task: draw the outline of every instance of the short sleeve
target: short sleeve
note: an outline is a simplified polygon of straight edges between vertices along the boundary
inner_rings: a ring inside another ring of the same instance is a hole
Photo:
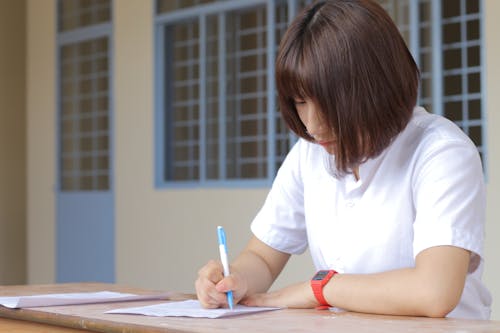
[[[457,138],[452,140],[437,140],[438,144],[433,144],[431,149],[422,154],[422,158],[416,171],[413,191],[416,214],[414,225],[414,241],[413,248],[415,256],[423,250],[434,246],[445,245],[452,245],[472,251],[471,263],[477,262],[477,256],[482,256],[482,249],[484,238],[485,211],[486,203],[483,175],[480,158],[476,148],[468,139]],[[478,265],[471,265],[470,270],[474,270]]]
[[[305,223],[304,212],[303,185],[300,165],[301,155],[305,153],[305,144],[301,138],[294,146],[288,154],[279,170],[263,206],[252,222],[251,229],[255,236],[260,240],[271,247],[282,252],[293,254],[298,254],[304,252],[307,247],[307,235]]]

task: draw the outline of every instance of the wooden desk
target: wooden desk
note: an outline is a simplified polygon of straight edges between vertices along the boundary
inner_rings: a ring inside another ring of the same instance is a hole
[[[132,333],[155,332],[192,333],[204,332],[215,333],[236,331],[242,333],[277,332],[281,333],[298,332],[318,333],[329,332],[378,332],[382,333],[395,332],[500,332],[500,321],[479,321],[452,319],[438,319],[374,315],[350,313],[335,313],[328,311],[306,310],[296,310],[290,309],[252,314],[220,319],[208,319],[169,317],[149,317],[137,315],[104,314],[105,311],[117,308],[156,304],[166,301],[139,301],[21,309],[10,309],[0,306],[0,332],[71,332],[75,333],[87,331],[102,332],[128,332]],[[152,291],[109,284],[91,283],[93,284],[73,284],[18,286],[0,287],[0,296],[8,296],[34,294],[78,292],[107,290],[140,294],[146,294]],[[190,295],[175,294],[174,299],[187,299]]]

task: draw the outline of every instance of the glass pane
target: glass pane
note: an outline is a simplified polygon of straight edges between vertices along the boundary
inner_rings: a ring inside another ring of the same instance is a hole
[[[444,108],[444,115],[449,119],[455,121],[461,121],[463,120],[462,113],[463,115],[462,108],[462,102],[460,101],[452,101],[454,102],[449,102],[445,103]]]
[[[460,0],[442,0],[442,14],[443,18],[455,17],[460,15]],[[430,1],[434,1],[436,0],[432,0]]]
[[[466,27],[467,31],[467,40],[471,41],[472,40],[476,40],[480,38],[480,33],[479,20],[470,20],[472,21],[467,21]]]
[[[462,68],[461,49],[448,49],[443,52],[443,66],[445,70],[459,68]]]
[[[198,5],[211,3],[219,1],[217,0],[157,0],[157,13],[161,13],[174,11],[178,9],[186,8]]]
[[[97,181],[96,188],[98,190],[105,190],[109,189],[110,186],[109,181],[109,176],[107,175],[102,175],[97,177]]]
[[[448,24],[444,24],[443,27],[443,43],[446,44],[460,42],[461,38],[461,32],[460,23],[450,23]]]
[[[457,95],[462,93],[462,82],[461,75],[449,75],[451,76],[446,76],[444,79],[444,91],[445,95]]]
[[[471,93],[477,93],[481,91],[480,73],[472,73],[468,75],[468,92]]]
[[[482,118],[481,105],[481,100],[469,100],[468,104],[468,108],[469,118],[472,120],[480,119]]]
[[[482,144],[482,127],[480,126],[474,126],[469,128],[469,135],[472,140],[476,145],[477,146],[481,146]]]
[[[466,13],[469,14],[479,13],[479,1],[481,0],[467,0],[465,1],[466,7]]]
[[[109,22],[111,19],[111,0],[58,0],[58,9],[59,31],[66,31],[101,23]]]
[[[467,62],[468,67],[471,67],[480,66],[480,47],[478,46],[472,46],[474,47],[469,47],[467,50],[467,54],[468,64]]]

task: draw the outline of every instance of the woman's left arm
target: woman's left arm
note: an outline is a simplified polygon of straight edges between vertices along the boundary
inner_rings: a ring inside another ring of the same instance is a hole
[[[435,246],[422,251],[416,256],[416,264],[414,268],[407,268],[372,274],[337,274],[324,286],[323,291],[325,298],[330,305],[352,311],[359,312],[382,314],[439,317],[444,317],[455,308],[460,299],[464,286],[470,258],[470,252],[461,248],[452,246]],[[311,308],[318,305],[310,286],[310,282],[306,281],[271,293],[251,295],[243,303],[248,305],[259,306],[276,306],[296,308]]]

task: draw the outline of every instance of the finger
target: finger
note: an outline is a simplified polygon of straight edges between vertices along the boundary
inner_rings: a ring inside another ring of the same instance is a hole
[[[198,298],[199,301],[201,306],[205,308],[211,308],[209,309],[215,308],[219,308],[224,306],[225,305],[224,303],[212,298],[207,295],[200,294]]]
[[[222,265],[218,262],[213,260],[211,260],[197,272],[199,277],[204,277],[214,283],[216,283],[220,281],[223,277],[223,269]]]
[[[221,307],[220,305],[216,303],[209,299],[205,300],[199,299],[200,305],[204,308],[211,309],[215,309]]]
[[[226,292],[232,290],[238,290],[245,285],[244,281],[240,275],[238,273],[234,272],[229,275],[230,276],[224,277],[218,282],[216,284],[216,289],[220,292]]]
[[[226,305],[226,300],[225,293],[218,292],[215,288],[215,285],[210,281],[204,278],[199,278],[195,284],[198,298],[202,306],[209,308],[217,308]]]
[[[228,276],[219,281],[216,285],[215,283],[215,288],[218,292],[223,293],[236,289],[236,285],[233,278],[230,276]]]
[[[239,303],[240,300],[246,295],[247,291],[247,285],[246,281],[242,278],[243,277],[236,272],[223,279],[215,285],[216,291],[226,293],[229,291],[233,291],[233,299],[235,304]]]

